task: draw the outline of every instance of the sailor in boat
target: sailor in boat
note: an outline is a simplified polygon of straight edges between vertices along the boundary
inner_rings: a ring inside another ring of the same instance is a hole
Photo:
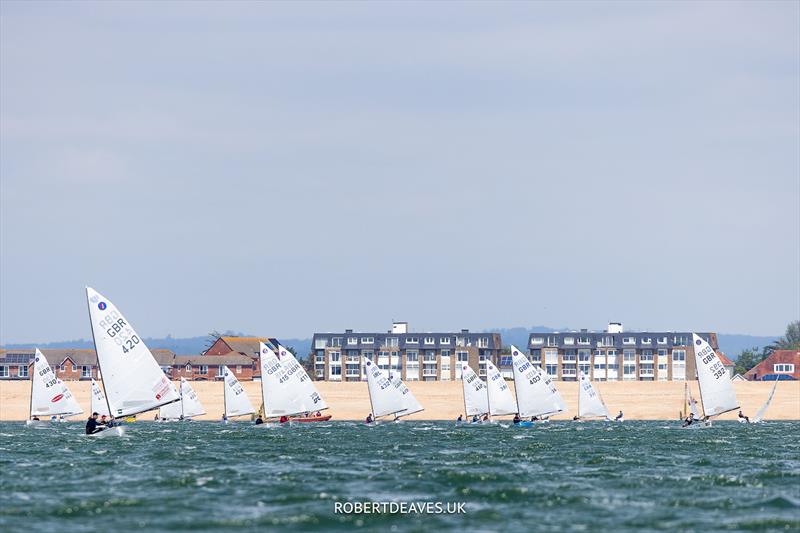
[[[457,422],[463,422],[463,417],[460,413],[457,419]]]
[[[41,420],[37,417],[39,416],[33,416],[31,420],[34,421],[39,421]]]
[[[286,416],[284,415],[280,417],[279,422],[282,424],[287,423],[289,420],[290,419]]]
[[[685,418],[682,427],[687,427],[691,425],[694,421],[694,419],[692,415],[691,414]]]
[[[520,419],[519,413],[516,413],[514,417],[513,422],[516,426],[517,425],[521,422],[521,417]]]
[[[373,422],[373,417],[372,413],[369,413],[365,420],[365,424],[369,424]]]
[[[316,417],[320,417],[322,416],[320,411],[318,410],[315,414]]]
[[[616,416],[614,420],[617,421],[618,421],[624,418],[624,416],[622,410],[620,410],[618,415]]]
[[[93,412],[91,416],[88,418],[85,429],[85,432],[87,435],[97,433],[107,428],[105,426],[101,426],[98,422],[98,416],[99,416],[97,412]]]
[[[99,422],[100,425],[108,425],[107,416],[105,415],[101,415]]]
[[[742,410],[740,410],[738,414],[738,418],[740,422],[744,422],[748,423],[750,422],[749,417],[748,417],[743,414]]]
[[[51,418],[51,422],[55,422],[57,421],[57,417],[56,415],[52,415]]]
[[[580,419],[580,417],[576,415],[575,415],[572,420],[575,421],[579,421]]]
[[[473,415],[471,422],[473,423],[477,423],[479,420],[479,418],[477,414],[475,415]]]
[[[222,422],[227,422],[228,420],[227,414],[225,413],[223,413],[222,418]]]
[[[263,424],[264,422],[261,416],[260,415],[256,418],[255,423],[256,425]]]
[[[482,421],[487,422],[489,421],[489,417],[488,414],[484,414],[484,417],[483,415]]]

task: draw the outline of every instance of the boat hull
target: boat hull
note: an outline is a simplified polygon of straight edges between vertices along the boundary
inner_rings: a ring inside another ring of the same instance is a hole
[[[99,438],[120,437],[124,436],[126,432],[125,426],[115,426],[101,431],[96,433],[89,434],[86,436],[93,438]]]
[[[325,416],[299,417],[294,417],[290,419],[290,423],[305,423],[324,422],[330,420],[332,417],[332,415],[323,415]]]

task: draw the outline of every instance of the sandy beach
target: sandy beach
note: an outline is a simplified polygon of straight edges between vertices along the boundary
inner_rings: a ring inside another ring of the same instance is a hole
[[[629,420],[676,419],[684,408],[684,382],[601,382],[596,384],[610,412],[615,414],[621,409]],[[425,408],[423,412],[410,416],[411,420],[442,420],[455,419],[463,410],[463,399],[461,381],[448,382],[412,382],[408,386]],[[350,383],[316,382],[317,387],[330,406],[328,413],[336,420],[359,420],[364,418],[370,409],[366,383]],[[30,381],[2,381],[0,385],[0,421],[27,420],[30,400]],[[766,418],[777,420],[800,420],[800,382],[780,382]],[[765,401],[773,384],[772,382],[737,382],[733,385],[745,415],[752,416]],[[223,410],[222,383],[197,381],[191,383],[208,413],[200,419],[220,419]],[[577,382],[558,382],[557,385],[567,403],[568,411],[557,418],[568,419],[576,413],[578,393]],[[67,382],[71,390],[83,408],[88,414],[90,402],[90,381]],[[254,406],[260,405],[260,382],[242,382]],[[699,398],[697,382],[690,382],[694,396]],[[737,413],[726,413],[721,419],[735,419]],[[143,414],[142,419],[152,418],[151,414]],[[82,415],[73,419],[83,419]]]

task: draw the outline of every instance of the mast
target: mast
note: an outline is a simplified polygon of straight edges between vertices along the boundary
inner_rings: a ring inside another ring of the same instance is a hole
[[[374,408],[372,400],[371,391],[369,385],[368,386],[368,395],[370,402],[370,406],[372,418],[373,421],[375,421],[375,417]]]
[[[226,389],[227,385],[226,378],[228,370],[226,366],[223,366],[223,402],[224,416],[227,417],[227,396]]]
[[[90,321],[90,326],[92,334],[93,342],[95,349],[97,363],[100,376],[102,376],[102,370],[100,362],[99,352],[98,352],[95,334],[93,326],[93,321],[91,316],[91,312],[90,303],[88,297],[88,286],[87,289],[87,312],[89,313]],[[109,400],[108,401],[109,396],[105,388],[105,381],[101,378],[102,385],[103,391],[109,414],[112,419],[114,418],[114,412],[111,410]]]
[[[31,383],[30,391],[29,414],[29,420],[33,418],[32,408],[32,404],[34,385],[33,381],[35,374],[35,363],[33,366],[34,373],[30,375],[30,369],[29,372],[29,376]],[[36,356],[34,352],[34,364]],[[30,363],[29,366],[30,368]]]

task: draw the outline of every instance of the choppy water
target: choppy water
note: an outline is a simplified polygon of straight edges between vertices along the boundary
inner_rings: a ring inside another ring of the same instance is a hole
[[[411,422],[374,427],[344,422],[282,428],[260,428],[242,422],[228,425],[202,422],[164,424],[132,423],[125,438],[90,439],[81,434],[82,426],[67,424],[44,430],[25,429],[20,423],[0,423],[0,531],[226,531],[373,529],[401,531],[457,530],[461,531],[652,530],[753,530],[800,529],[800,423],[774,422],[757,426],[720,422],[708,429],[680,430],[671,422],[626,422],[622,424],[557,422],[533,428],[497,427],[455,427],[453,423]],[[466,502],[464,515],[334,515],[335,501]]]

